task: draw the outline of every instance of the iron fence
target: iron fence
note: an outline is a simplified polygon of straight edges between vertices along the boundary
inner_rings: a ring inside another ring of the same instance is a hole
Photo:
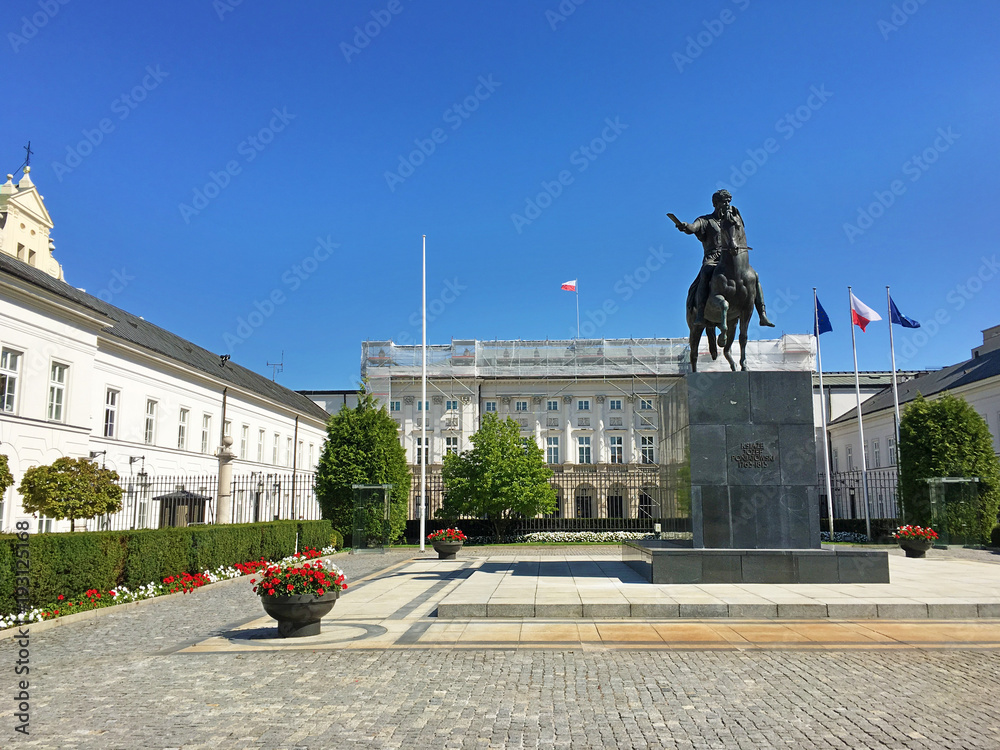
[[[151,529],[217,523],[218,477],[213,475],[195,476],[148,476],[141,472],[137,475],[121,477],[118,483],[123,491],[121,509],[116,513],[76,523],[77,527],[89,530],[112,530]],[[254,473],[233,477],[231,488],[232,523],[244,523],[292,519],[301,520],[320,520],[321,514],[314,490],[314,472]]]
[[[898,478],[896,467],[868,470],[866,474],[868,493],[868,518],[900,519],[901,515],[897,499],[897,486]],[[835,519],[865,519],[863,483],[861,470],[830,474],[833,497],[833,511]],[[821,517],[828,518],[828,506],[826,500],[826,476],[821,474],[819,478],[820,508]]]
[[[282,473],[253,472],[248,475],[234,476],[232,484],[232,523],[245,523],[292,519],[299,520],[320,520],[322,515],[315,493],[315,473],[298,471]]]
[[[681,511],[672,497],[665,490],[659,465],[608,464],[582,465],[554,466],[550,483],[557,492],[557,507],[554,513],[543,518],[525,519],[519,525],[523,532],[564,530],[653,531],[653,523],[660,523],[662,531],[690,531],[688,512]],[[434,519],[444,500],[444,485],[439,466],[428,466],[426,481],[426,519]],[[408,516],[408,520],[420,520],[420,467],[413,467]]]
[[[122,507],[118,512],[88,520],[85,525],[88,530],[109,530],[152,529],[170,526],[182,526],[215,522],[216,500],[218,481],[216,476],[149,476],[141,472],[136,475],[121,477],[118,483],[122,490]]]

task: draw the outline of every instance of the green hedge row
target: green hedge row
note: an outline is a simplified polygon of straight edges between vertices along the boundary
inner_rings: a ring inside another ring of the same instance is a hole
[[[184,572],[194,573],[263,558],[271,560],[293,554],[298,536],[300,549],[307,546],[319,549],[330,544],[332,529],[329,521],[276,521],[267,523],[192,527],[112,532],[85,532],[30,535],[30,605],[39,606],[54,602],[60,593],[70,599],[81,597],[89,589],[107,590],[122,586],[134,588]],[[0,536],[0,614],[16,611],[14,593],[14,550],[18,542],[15,535]]]

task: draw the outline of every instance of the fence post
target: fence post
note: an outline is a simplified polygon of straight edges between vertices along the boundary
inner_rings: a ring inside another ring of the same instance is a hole
[[[217,524],[232,524],[232,477],[233,471],[232,462],[237,455],[230,450],[234,439],[230,436],[224,436],[218,455],[219,464],[218,489],[217,493],[218,501]]]

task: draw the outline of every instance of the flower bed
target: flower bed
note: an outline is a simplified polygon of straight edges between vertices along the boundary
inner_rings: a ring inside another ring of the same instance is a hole
[[[468,538],[460,529],[454,528],[440,529],[427,535],[427,540],[432,542],[436,541],[443,542],[465,542]]]
[[[165,577],[160,583],[152,582],[133,590],[123,586],[107,591],[92,589],[86,591],[84,596],[76,599],[68,599],[60,594],[54,603],[28,611],[0,616],[0,630],[20,625],[52,619],[67,615],[131,602],[140,601],[178,592],[187,593],[210,583],[256,574],[277,564],[269,561],[257,560],[195,574],[186,573]],[[335,553],[335,547],[327,547],[320,551],[307,547],[302,552],[279,561],[277,565],[298,564],[304,558],[308,560]]]
[[[820,531],[820,538],[822,542],[838,542],[865,543],[869,542],[869,538],[863,533],[843,531],[835,531],[831,540],[829,531]]]
[[[652,533],[616,531],[597,532],[585,531],[555,531],[551,532],[535,532],[523,535],[507,537],[502,539],[502,543],[511,544],[546,543],[594,543],[615,544],[627,541],[649,539],[656,539],[657,535]],[[480,536],[467,539],[472,544],[491,544],[496,543],[496,539],[491,536]]]
[[[899,526],[893,534],[893,538],[897,540],[909,540],[934,541],[938,539],[938,534],[930,527],[924,527],[911,525]]]
[[[307,550],[305,554],[300,553],[275,565],[266,566],[260,578],[251,578],[256,593],[261,596],[296,596],[307,595],[322,596],[332,590],[343,590],[347,588],[344,574],[335,564],[318,559],[321,555],[313,550]]]

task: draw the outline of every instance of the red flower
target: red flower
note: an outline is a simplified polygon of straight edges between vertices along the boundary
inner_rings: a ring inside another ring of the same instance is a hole
[[[60,595],[57,596],[57,600],[60,601],[62,601],[64,598],[64,596],[60,594]]]
[[[288,584],[287,586],[287,590],[292,591],[294,590],[294,585],[292,584]]]

